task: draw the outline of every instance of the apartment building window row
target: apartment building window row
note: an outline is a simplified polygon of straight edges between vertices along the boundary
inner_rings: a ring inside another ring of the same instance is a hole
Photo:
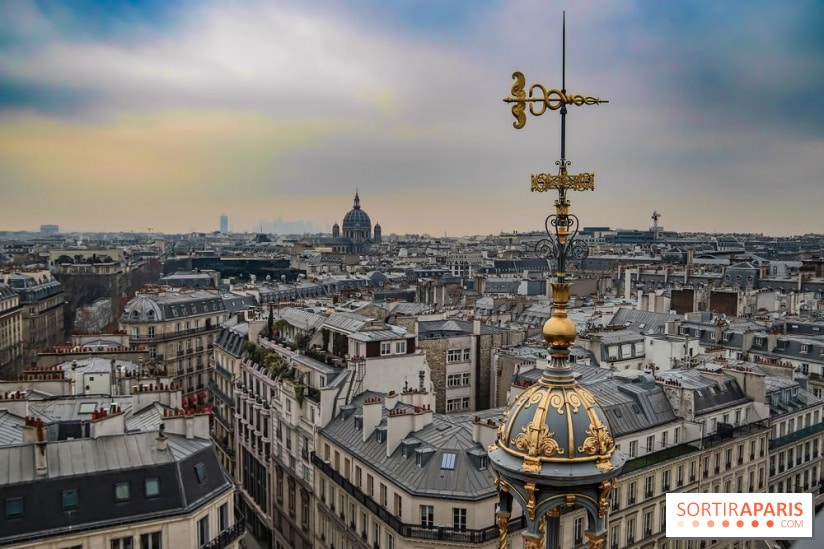
[[[447,363],[466,362],[470,361],[471,355],[471,350],[468,348],[464,348],[462,349],[449,349],[447,352]]]
[[[446,408],[448,412],[467,410],[470,408],[470,397],[460,397],[462,398],[448,399],[446,402],[447,404]]]
[[[447,387],[461,387],[470,385],[471,381],[471,372],[465,372],[463,373],[449,374],[447,377]]]

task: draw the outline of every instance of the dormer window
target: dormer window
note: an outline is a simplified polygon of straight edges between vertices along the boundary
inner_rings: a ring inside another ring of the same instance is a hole
[[[800,352],[803,353],[809,353],[810,349],[810,345],[808,344],[803,344],[802,343]]]
[[[764,345],[764,338],[759,336],[760,337],[755,337],[754,342],[755,345],[760,346]]]
[[[444,453],[442,456],[441,470],[455,470],[456,455],[455,453]]]
[[[482,470],[486,470],[488,466],[488,457],[486,456],[480,456],[479,461],[479,469]]]
[[[376,430],[376,441],[379,443],[385,442],[385,430],[379,428],[377,429]]]

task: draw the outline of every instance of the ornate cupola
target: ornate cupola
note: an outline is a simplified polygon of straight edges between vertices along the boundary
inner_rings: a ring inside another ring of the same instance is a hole
[[[565,120],[568,105],[590,105],[607,102],[601,99],[566,93],[564,77],[561,89],[547,89],[540,84],[532,84],[527,95],[524,74],[515,72],[511,96],[503,100],[511,104],[517,130],[525,125],[527,102],[531,114],[539,115],[549,110],[559,110],[561,115],[561,157],[556,163],[558,174],[533,174],[531,190],[541,192],[556,190],[555,211],[545,221],[547,236],[535,249],[555,262],[556,270],[553,291],[553,313],[543,327],[543,337],[548,349],[547,365],[539,381],[517,396],[503,415],[495,442],[489,449],[490,464],[494,471],[499,492],[498,524],[500,531],[500,549],[508,547],[508,526],[514,497],[526,512],[526,528],[523,534],[525,549],[559,549],[560,514],[573,507],[585,507],[589,518],[589,529],[585,532],[590,549],[599,549],[606,545],[605,521],[609,506],[609,494],[626,458],[617,450],[607,415],[591,392],[576,381],[569,360],[569,349],[576,339],[576,327],[567,314],[570,291],[566,270],[568,260],[583,260],[589,252],[584,242],[575,239],[578,227],[578,218],[569,213],[570,203],[566,195],[568,190],[594,190],[594,173],[571,175],[567,170],[570,163],[565,156]]]

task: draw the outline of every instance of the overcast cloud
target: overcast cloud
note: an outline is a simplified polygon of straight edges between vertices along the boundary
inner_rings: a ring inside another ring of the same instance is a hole
[[[364,208],[386,233],[483,234],[540,228],[553,198],[529,193],[529,173],[551,170],[558,155],[558,113],[532,118],[517,132],[502,98],[509,94],[513,70],[525,71],[528,81],[560,86],[561,11],[567,9],[567,87],[570,92],[608,97],[610,104],[570,108],[567,150],[575,171],[596,171],[596,192],[571,197],[583,224],[646,229],[653,209],[662,212],[666,229],[689,231],[749,231],[775,235],[824,231],[824,183],[824,35],[824,8],[817,2],[575,2],[361,1],[347,2],[144,2],[4,2],[0,11],[0,230],[33,229],[43,223],[57,223],[65,230],[216,230],[220,213],[227,213],[235,230],[252,230],[260,221],[305,219],[324,226],[342,219],[358,187]]]

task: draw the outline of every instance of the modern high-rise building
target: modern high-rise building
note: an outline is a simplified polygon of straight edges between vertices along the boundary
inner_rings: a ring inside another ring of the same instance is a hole
[[[228,232],[228,215],[224,214],[220,216],[220,233],[223,234],[227,234]]]

